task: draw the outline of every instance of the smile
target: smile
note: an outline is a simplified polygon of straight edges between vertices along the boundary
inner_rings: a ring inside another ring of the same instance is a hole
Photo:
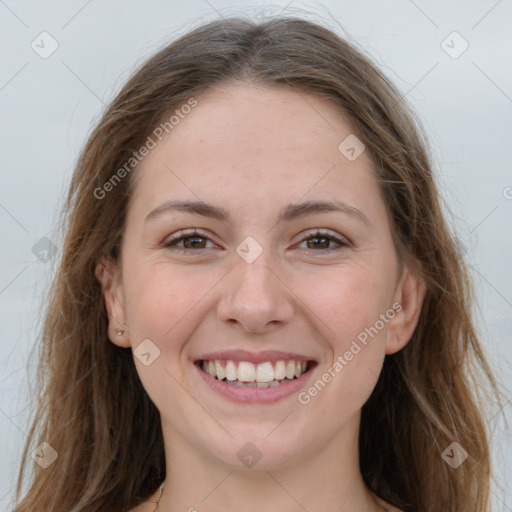
[[[247,361],[217,360],[202,360],[202,367],[203,371],[218,380],[241,387],[254,387],[263,388],[279,386],[284,382],[289,382],[299,377],[307,371],[308,361],[290,360],[280,360],[273,362],[269,361],[256,364]]]
[[[239,358],[235,359],[233,354],[218,353],[195,361],[194,365],[198,370],[203,381],[215,392],[233,401],[243,403],[267,403],[276,401],[300,391],[317,365],[316,361],[283,354],[269,354],[265,360],[265,354],[261,353],[256,356],[245,353],[236,353]]]

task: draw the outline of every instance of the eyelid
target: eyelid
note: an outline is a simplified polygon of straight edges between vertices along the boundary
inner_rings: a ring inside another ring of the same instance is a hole
[[[352,243],[344,236],[337,234],[337,233],[327,229],[315,228],[309,231],[302,235],[299,244],[311,238],[323,236],[337,243],[340,247],[332,249],[321,250],[315,252],[329,252],[344,248],[345,247],[352,246]]]
[[[345,247],[352,246],[352,243],[345,237],[327,229],[315,228],[303,234],[297,244],[300,244],[314,237],[325,237],[339,245],[339,247],[330,249],[321,250],[309,249],[316,252],[330,252],[342,249]],[[205,249],[189,249],[177,247],[175,246],[184,239],[196,237],[204,238],[210,242],[215,243],[208,234],[197,228],[190,228],[188,229],[181,230],[170,238],[163,242],[163,247],[174,247],[174,249],[183,252],[199,252],[207,250]]]
[[[213,242],[213,240],[211,240],[211,236],[197,228],[191,228],[187,229],[181,230],[169,238],[164,241],[162,245],[164,246],[171,246],[170,244],[174,242],[178,242],[185,238],[191,238],[195,236],[204,238],[209,240]]]

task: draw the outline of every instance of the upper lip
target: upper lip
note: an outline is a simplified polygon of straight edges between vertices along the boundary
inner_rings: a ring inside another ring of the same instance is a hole
[[[270,350],[256,352],[244,350],[224,350],[222,351],[218,351],[206,353],[196,358],[196,362],[204,360],[222,360],[245,361],[253,363],[273,362],[281,360],[315,361],[313,358],[296,353]]]

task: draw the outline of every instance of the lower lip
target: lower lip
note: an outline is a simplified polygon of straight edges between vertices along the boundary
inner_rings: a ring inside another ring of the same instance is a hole
[[[196,364],[194,364],[204,382],[214,391],[233,401],[240,403],[272,403],[299,392],[299,391],[305,384],[314,370],[314,367],[291,382],[283,383],[278,386],[265,388],[249,387],[240,387],[217,380],[206,373]]]

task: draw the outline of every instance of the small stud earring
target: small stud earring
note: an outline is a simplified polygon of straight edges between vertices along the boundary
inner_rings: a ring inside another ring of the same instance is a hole
[[[117,333],[118,336],[122,336],[124,334],[124,330],[118,330]]]

